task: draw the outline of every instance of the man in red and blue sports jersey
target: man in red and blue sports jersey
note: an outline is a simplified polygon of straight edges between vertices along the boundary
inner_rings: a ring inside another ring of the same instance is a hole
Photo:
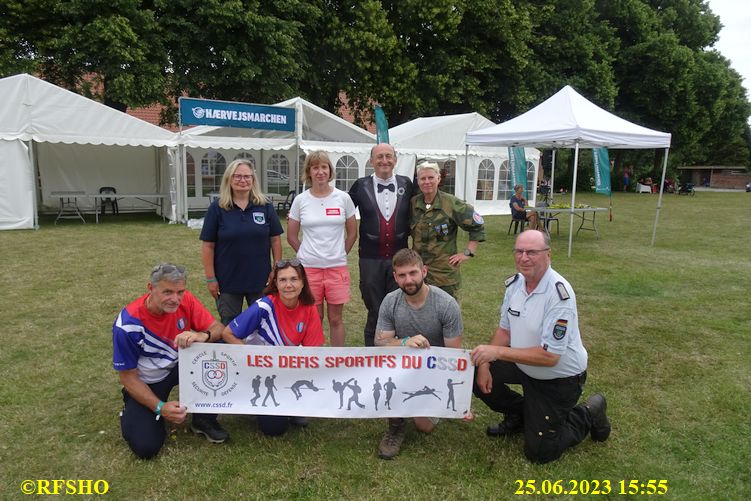
[[[187,271],[182,267],[163,262],[151,270],[148,292],[125,307],[117,317],[113,325],[113,367],[118,373],[123,389],[124,406],[121,416],[122,435],[136,456],[145,459],[155,456],[161,448],[166,437],[165,420],[177,424],[185,421],[187,409],[177,401],[167,401],[172,388],[178,384],[178,348],[188,347],[195,342],[212,342],[220,339],[224,326],[186,289]],[[210,442],[221,443],[229,437],[218,423],[215,415],[193,414],[191,427],[194,432],[205,436]]]

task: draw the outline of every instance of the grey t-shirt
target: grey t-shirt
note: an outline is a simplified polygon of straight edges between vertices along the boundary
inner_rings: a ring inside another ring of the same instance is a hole
[[[413,308],[405,301],[405,295],[402,290],[398,289],[386,295],[380,307],[376,331],[395,331],[397,338],[411,337],[420,334],[427,338],[431,346],[444,347],[444,338],[450,338],[461,336],[463,332],[463,325],[459,306],[454,298],[436,286],[430,286],[428,295],[424,304],[418,309]]]

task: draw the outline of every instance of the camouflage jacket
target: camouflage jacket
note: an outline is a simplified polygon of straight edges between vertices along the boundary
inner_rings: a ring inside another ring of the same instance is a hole
[[[424,262],[428,266],[427,283],[438,286],[460,286],[460,270],[451,266],[448,260],[450,256],[457,253],[457,229],[460,227],[469,233],[469,240],[481,242],[485,240],[484,222],[482,216],[470,205],[455,196],[439,191],[430,208],[426,207],[423,194],[419,194],[411,199],[411,214],[410,227],[414,250],[420,254]]]

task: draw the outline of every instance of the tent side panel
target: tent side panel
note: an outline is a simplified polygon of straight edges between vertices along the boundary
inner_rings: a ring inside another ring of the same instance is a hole
[[[10,141],[0,140],[0,230],[17,229],[34,229],[34,191],[32,169],[26,146],[19,140]]]

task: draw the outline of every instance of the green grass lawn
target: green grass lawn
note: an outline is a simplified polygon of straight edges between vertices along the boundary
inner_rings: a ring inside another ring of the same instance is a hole
[[[577,294],[582,335],[591,357],[585,396],[598,391],[607,394],[614,433],[605,444],[587,440],[552,464],[536,467],[523,459],[521,438],[487,439],[483,429],[498,417],[475,401],[476,421],[469,423],[444,419],[432,436],[421,436],[411,428],[401,454],[395,461],[379,461],[375,450],[386,425],[384,420],[313,420],[311,426],[272,440],[261,436],[252,417],[220,416],[232,439],[225,445],[212,445],[188,432],[185,426],[177,427],[160,455],[152,461],[135,460],[120,436],[118,417],[121,401],[117,377],[111,366],[111,325],[120,308],[145,291],[148,272],[156,262],[170,261],[187,266],[192,275],[187,286],[208,305],[212,304],[203,283],[198,232],[181,225],[167,225],[154,216],[109,216],[100,226],[66,221],[54,227],[46,217],[38,231],[0,231],[0,254],[2,260],[0,372],[0,498],[22,498],[20,486],[25,479],[103,479],[109,483],[109,496],[119,499],[196,499],[214,497],[272,499],[510,499],[522,480],[610,480],[616,499],[620,480],[667,480],[670,499],[748,499],[751,495],[751,332],[749,226],[751,194],[702,192],[693,197],[665,196],[655,247],[650,246],[657,195],[615,194],[613,222],[598,214],[599,240],[590,232],[575,238],[572,258],[566,258],[568,218],[561,215],[561,236],[553,235],[553,266],[571,282]],[[488,241],[480,245],[477,257],[464,265],[462,299],[466,348],[488,341],[497,323],[504,278],[514,273],[507,215],[486,218]],[[357,286],[357,256],[350,255],[353,301],[344,308],[349,346],[361,344],[365,314]],[[583,194],[576,201],[603,206],[608,198]]]

